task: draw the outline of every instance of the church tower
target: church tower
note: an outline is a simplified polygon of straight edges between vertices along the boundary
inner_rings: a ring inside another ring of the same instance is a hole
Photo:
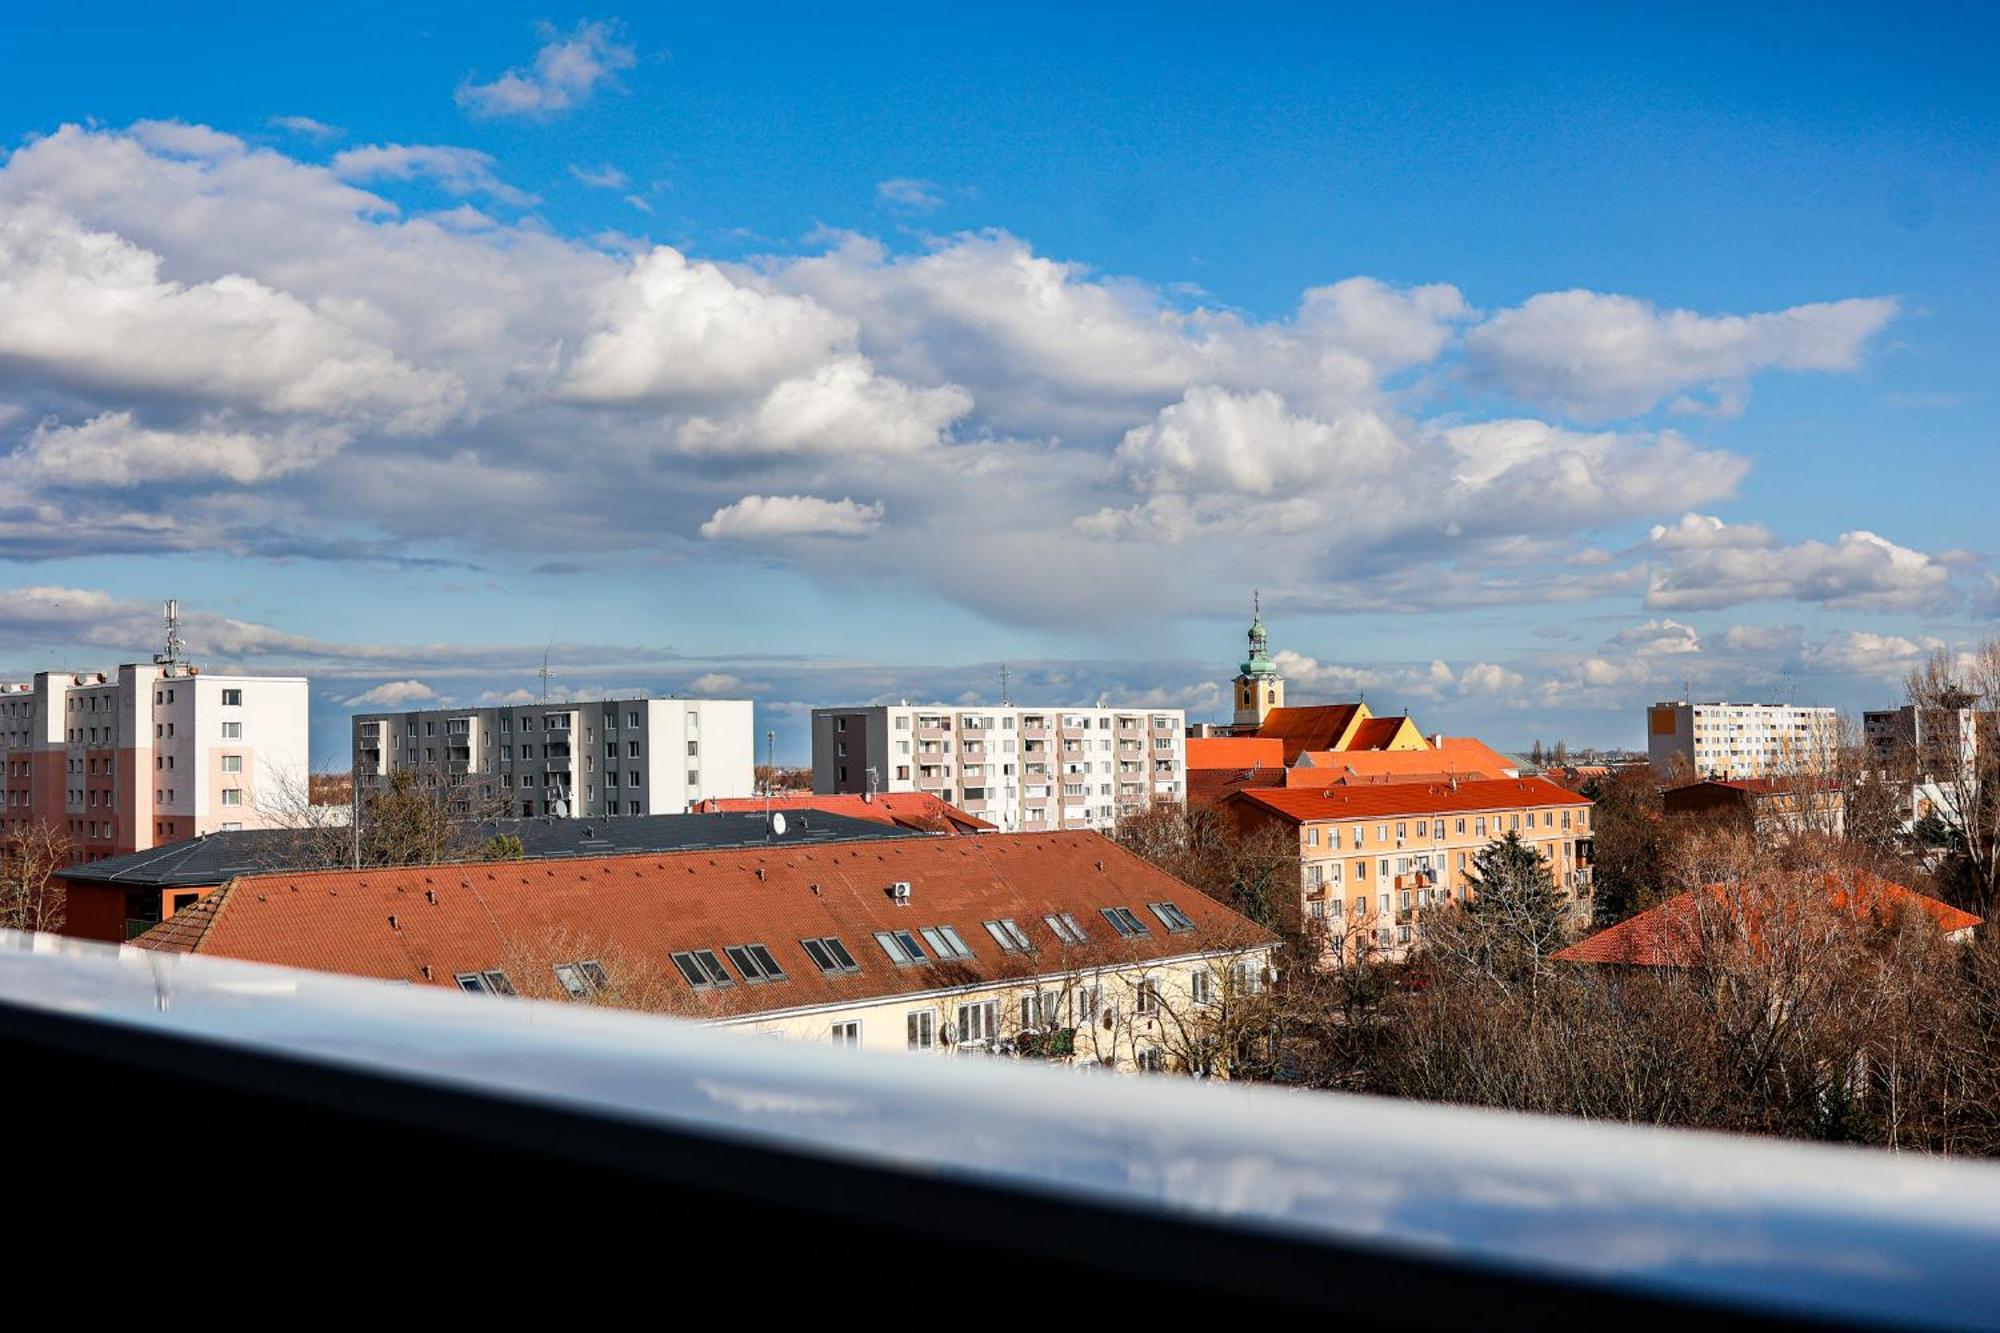
[[[1254,734],[1272,709],[1284,706],[1284,682],[1269,656],[1267,631],[1261,619],[1260,597],[1253,592],[1253,620],[1248,633],[1249,653],[1233,683],[1235,706],[1232,730],[1238,734]]]

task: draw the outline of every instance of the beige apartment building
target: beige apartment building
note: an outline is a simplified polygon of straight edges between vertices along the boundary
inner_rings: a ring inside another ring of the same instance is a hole
[[[684,813],[700,800],[749,796],[755,790],[753,708],[750,700],[632,698],[608,700],[364,713],[352,717],[353,768],[363,800],[399,770],[414,771],[428,786],[461,788],[466,806],[500,815],[586,818]]]
[[[242,875],[139,938],[138,946],[462,989],[483,995],[529,996],[643,1009],[755,1032],[850,1048],[1017,1056],[1127,1070],[1187,1070],[1226,1076],[1227,1043],[1217,1039],[1271,983],[1275,936],[1096,833],[1070,832],[966,837],[913,834],[834,844],[792,844],[540,861]]]
[[[1329,961],[1350,962],[1360,958],[1400,959],[1420,936],[1424,911],[1469,898],[1467,873],[1476,854],[1497,839],[1514,832],[1541,854],[1559,891],[1569,896],[1580,917],[1587,919],[1592,888],[1591,801],[1543,778],[1258,788],[1240,791],[1223,803],[1245,827],[1272,823],[1294,831],[1298,840],[1304,915],[1325,933]]]
[[[1159,802],[1180,805],[1186,802],[1185,715],[1181,710],[1118,708],[946,707],[901,705],[815,709],[812,716],[813,781],[815,793],[924,792],[1009,832],[1090,829],[1103,831]]]
[[[40,672],[29,681],[0,684],[0,762],[5,774],[5,832],[18,837],[37,822],[66,836],[76,863],[91,862],[213,832],[281,825],[304,800],[309,769],[308,682],[303,678],[214,673],[186,660],[178,632],[178,604],[169,602],[167,648],[149,663],[122,664],[112,672]]]
[[[1664,777],[1740,779],[1774,777],[1811,770],[1825,762],[1841,742],[1841,722],[1833,708],[1774,704],[1667,701],[1652,704],[1647,715],[1648,753],[1655,770]]]

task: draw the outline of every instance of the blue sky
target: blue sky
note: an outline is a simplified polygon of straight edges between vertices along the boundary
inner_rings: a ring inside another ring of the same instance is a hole
[[[151,600],[172,591],[200,610],[192,639],[211,659],[314,675],[316,750],[333,758],[350,699],[494,698],[527,686],[549,641],[567,689],[750,692],[796,755],[806,706],[866,698],[991,696],[999,659],[1017,662],[1018,691],[1219,707],[1255,585],[1301,698],[1352,697],[1495,740],[1637,743],[1641,704],[1676,687],[1874,705],[1919,653],[1989,635],[2000,603],[1991,525],[2000,171],[1990,8],[1433,8],[1413,14],[1194,8],[558,10],[503,5],[176,12],[21,10],[0,59],[0,313],[0,664],[94,663],[150,646]]]

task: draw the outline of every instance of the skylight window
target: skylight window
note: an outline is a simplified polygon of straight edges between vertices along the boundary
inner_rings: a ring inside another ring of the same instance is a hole
[[[984,926],[1005,952],[1033,952],[1033,946],[1027,935],[1013,919],[985,920]]]
[[[711,949],[672,953],[671,960],[691,987],[698,990],[730,986],[734,982],[715,953]]]
[[[1149,903],[1149,908],[1168,930],[1173,933],[1188,933],[1195,931],[1195,924],[1174,903],[1168,902]]]
[[[472,993],[486,993],[507,996],[517,995],[517,991],[503,970],[488,970],[488,971],[457,974],[455,980],[462,990]]]
[[[769,950],[762,943],[726,947],[724,951],[741,974],[746,982],[753,985],[786,980],[786,975]]]
[[[920,928],[920,934],[938,958],[945,960],[964,960],[974,957],[972,950],[950,925]]]
[[[1086,938],[1082,929],[1073,916],[1067,913],[1045,915],[1045,922],[1056,936],[1065,944],[1082,944]]]
[[[1100,909],[1101,913],[1118,933],[1122,937],[1129,939],[1150,936],[1150,931],[1140,919],[1128,909],[1123,907],[1108,907]]]
[[[861,971],[859,965],[837,937],[801,940],[802,946],[810,958],[821,971],[830,975],[851,974]]]
[[[875,932],[875,938],[888,956],[898,965],[910,965],[929,961],[922,947],[908,930],[889,932]]]
[[[591,960],[554,965],[553,970],[559,982],[570,998],[580,1000],[609,988],[608,976],[599,962]]]

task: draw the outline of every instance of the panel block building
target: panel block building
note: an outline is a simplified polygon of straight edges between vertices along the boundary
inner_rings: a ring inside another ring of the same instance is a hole
[[[583,818],[682,813],[706,798],[748,796],[754,791],[754,726],[751,700],[631,699],[361,713],[351,719],[353,768],[361,799],[382,788],[397,771],[411,771],[425,785],[462,789],[466,806],[483,813]]]
[[[1667,701],[1653,704],[1648,711],[1648,753],[1653,766],[1665,777],[1677,768],[1693,778],[1743,779],[1781,776],[1809,769],[1831,754],[1841,739],[1841,722],[1833,708],[1775,704]]]

